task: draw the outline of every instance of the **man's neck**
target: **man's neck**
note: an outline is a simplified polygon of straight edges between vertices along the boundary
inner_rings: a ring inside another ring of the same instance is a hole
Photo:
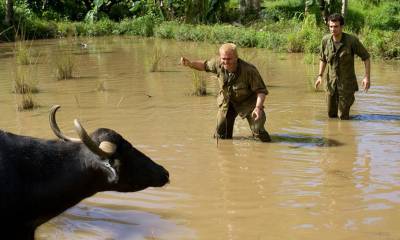
[[[340,42],[342,38],[342,34],[343,35],[341,32],[340,34],[334,35],[332,35],[333,37],[334,42]]]

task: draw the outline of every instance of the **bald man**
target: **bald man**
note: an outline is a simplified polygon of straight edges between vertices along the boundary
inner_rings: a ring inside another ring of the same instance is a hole
[[[231,43],[224,43],[219,50],[219,57],[213,58],[205,61],[199,60],[193,61],[181,56],[181,64],[188,67],[201,71],[211,72],[217,75],[220,89],[217,99],[219,109],[217,116],[217,127],[214,136],[223,139],[231,139],[233,134],[233,128],[235,120],[238,115],[243,118],[247,119],[251,130],[254,136],[264,142],[270,142],[271,139],[264,127],[266,120],[264,109],[265,96],[269,93],[260,74],[255,66],[246,62],[239,58],[236,45]]]

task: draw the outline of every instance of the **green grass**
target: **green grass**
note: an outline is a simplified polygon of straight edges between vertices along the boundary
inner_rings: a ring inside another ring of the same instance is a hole
[[[32,110],[33,109],[39,107],[39,106],[33,99],[32,95],[28,93],[24,94],[21,94],[21,100],[17,107],[18,111]]]
[[[60,80],[64,80],[73,78],[73,76],[76,66],[73,57],[71,53],[67,53],[63,54],[56,54],[55,57],[55,74],[57,79]]]
[[[33,70],[31,67],[23,66],[22,66],[15,68],[14,73],[13,88],[13,92],[19,94],[27,94],[38,93],[39,91],[37,87],[38,83],[38,81],[33,78],[34,75]]]
[[[13,83],[13,92],[18,94],[19,102],[17,105],[19,111],[29,110],[39,106],[33,99],[33,94],[39,92],[37,86],[38,82],[33,79],[34,75],[32,66],[18,66],[14,72],[15,76]]]
[[[264,8],[260,14],[260,18],[245,24],[245,26],[238,27],[231,24],[197,25],[185,24],[180,21],[161,21],[159,17],[151,14],[122,20],[121,22],[115,22],[105,18],[93,23],[63,21],[58,23],[37,18],[30,10],[27,4],[20,3],[16,4],[16,17],[20,18],[21,25],[25,26],[26,36],[29,39],[74,36],[132,35],[170,39],[181,41],[199,41],[219,44],[225,42],[232,42],[241,47],[248,47],[267,48],[277,52],[294,52],[315,53],[319,51],[320,40],[324,34],[328,33],[327,29],[321,22],[320,16],[312,14],[304,16],[304,0],[277,0],[263,2]],[[357,34],[365,44],[372,55],[386,59],[399,59],[400,3],[396,0],[367,1],[363,0],[349,1],[348,14],[346,18],[346,31]],[[29,62],[27,53],[21,50],[21,63]],[[10,38],[6,33],[0,34],[1,39],[9,42]],[[0,23],[1,29],[6,29],[6,27]]]
[[[207,84],[206,80],[205,75],[201,73],[196,71],[193,72],[192,83],[192,90],[191,95],[198,96],[203,96],[207,95]]]
[[[150,68],[149,71],[152,72],[156,72],[160,70],[160,66],[159,66],[163,58],[165,58],[164,54],[162,52],[159,48],[155,47],[151,56]]]

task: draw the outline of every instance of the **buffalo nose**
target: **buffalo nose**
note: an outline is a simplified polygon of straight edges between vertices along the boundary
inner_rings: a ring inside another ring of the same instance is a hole
[[[165,182],[165,183],[169,183],[169,172],[164,168],[162,168],[164,178]]]

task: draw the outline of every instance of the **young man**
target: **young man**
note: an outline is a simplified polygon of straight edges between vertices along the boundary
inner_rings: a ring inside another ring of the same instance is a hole
[[[355,99],[354,96],[355,91],[358,91],[358,86],[354,66],[354,54],[360,57],[364,63],[365,69],[365,76],[362,82],[363,91],[367,92],[370,87],[370,55],[364,47],[356,37],[343,32],[344,18],[338,14],[334,14],[328,17],[328,24],[331,34],[324,36],[321,43],[320,56],[320,63],[318,77],[315,83],[316,89],[320,84],[326,67],[327,65],[327,72],[325,75],[327,83],[326,86],[327,94],[328,116],[331,118],[338,118],[342,120],[347,120],[349,117],[350,108]]]
[[[270,142],[271,139],[264,127],[266,120],[263,104],[268,91],[258,71],[255,66],[244,61],[238,58],[237,48],[235,44],[227,43],[221,46],[219,50],[219,57],[204,61],[191,61],[184,57],[181,58],[181,64],[197,70],[211,72],[217,74],[220,89],[217,101],[219,108],[217,118],[217,126],[215,135],[216,137],[229,139],[232,138],[233,128],[235,119],[239,114],[242,118],[246,118],[250,126],[253,135],[264,142]]]

